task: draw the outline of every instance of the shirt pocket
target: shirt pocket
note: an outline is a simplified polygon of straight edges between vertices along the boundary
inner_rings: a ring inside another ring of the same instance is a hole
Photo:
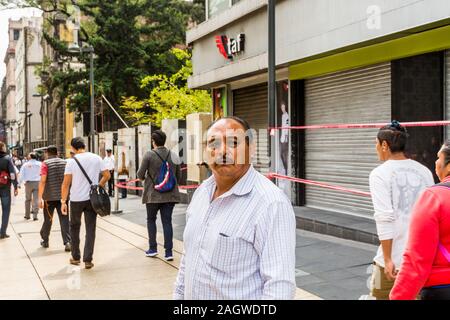
[[[240,266],[244,265],[251,260],[252,244],[245,240],[241,238],[237,237],[230,237],[219,235],[213,250],[211,258],[211,266],[214,268],[224,272],[230,272],[237,268]]]

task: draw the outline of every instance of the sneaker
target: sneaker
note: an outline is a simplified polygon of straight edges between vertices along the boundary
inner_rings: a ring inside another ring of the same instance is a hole
[[[145,252],[145,255],[148,257],[154,257],[159,254],[158,253],[156,250],[155,250],[149,250]]]
[[[172,254],[168,255],[166,254],[164,259],[167,261],[173,261],[174,259],[173,260],[173,255]]]
[[[94,267],[94,264],[91,262],[85,262],[85,269],[90,269]]]
[[[71,246],[70,242],[69,242],[65,244],[65,252],[71,252]]]
[[[49,246],[49,245],[48,241],[41,240],[41,242],[40,243],[43,248],[48,248]]]
[[[72,258],[70,260],[70,264],[78,266],[80,264],[80,260],[79,260]]]
[[[36,216],[34,219],[33,217],[33,221],[38,221],[38,218]]]
[[[2,234],[1,236],[0,234],[0,239],[5,239],[11,237],[7,234]]]
[[[30,220],[30,217],[24,216],[25,221],[26,220]]]

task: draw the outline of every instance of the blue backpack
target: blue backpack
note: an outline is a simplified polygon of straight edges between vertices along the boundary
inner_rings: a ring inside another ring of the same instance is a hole
[[[165,160],[155,151],[153,151],[160,159],[162,163],[155,181],[151,176],[154,186],[155,190],[161,193],[168,192],[173,190],[177,183],[172,167],[168,161],[171,154],[170,150]]]

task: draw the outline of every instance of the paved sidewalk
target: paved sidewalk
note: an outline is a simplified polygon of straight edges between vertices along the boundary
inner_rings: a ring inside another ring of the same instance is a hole
[[[99,218],[97,224],[97,235],[94,256],[95,268],[86,271],[83,265],[77,267],[69,264],[70,253],[64,252],[57,215],[55,215],[50,241],[50,248],[45,249],[40,246],[40,231],[43,221],[42,210],[39,214],[39,221],[27,221],[23,219],[24,214],[23,195],[19,195],[15,204],[13,205],[8,233],[12,238],[0,240],[0,299],[108,299],[171,299],[183,244],[178,240],[174,240],[174,262],[167,262],[159,258],[146,258],[144,254],[148,244],[146,227],[113,215],[106,218]],[[317,299],[319,298],[305,291],[298,289],[296,299]],[[158,233],[158,243],[163,244],[162,235]],[[83,224],[81,238],[84,238]],[[158,251],[164,252],[161,246]],[[84,240],[80,246],[83,248]]]

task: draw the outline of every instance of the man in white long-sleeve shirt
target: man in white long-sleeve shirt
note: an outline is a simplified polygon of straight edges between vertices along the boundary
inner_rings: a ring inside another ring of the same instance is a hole
[[[250,154],[254,147],[251,134],[247,135],[249,127],[244,120],[234,117],[226,117],[214,122],[207,132],[207,156],[213,175],[197,189],[187,210],[187,223],[184,234],[184,251],[175,287],[174,298],[191,300],[204,299],[293,299],[295,294],[295,259],[296,223],[292,206],[286,195],[268,179],[256,171],[250,164]]]
[[[370,189],[375,213],[374,216],[376,223],[378,236],[381,243],[374,261],[371,285],[371,295],[380,300],[389,300],[389,294],[394,284],[395,278],[402,261],[404,250],[406,246],[411,211],[416,200],[424,189],[434,184],[433,176],[430,170],[416,161],[407,158],[404,153],[408,137],[406,130],[395,119],[392,123],[380,129],[377,136],[376,149],[380,160],[385,162],[370,173]]]

